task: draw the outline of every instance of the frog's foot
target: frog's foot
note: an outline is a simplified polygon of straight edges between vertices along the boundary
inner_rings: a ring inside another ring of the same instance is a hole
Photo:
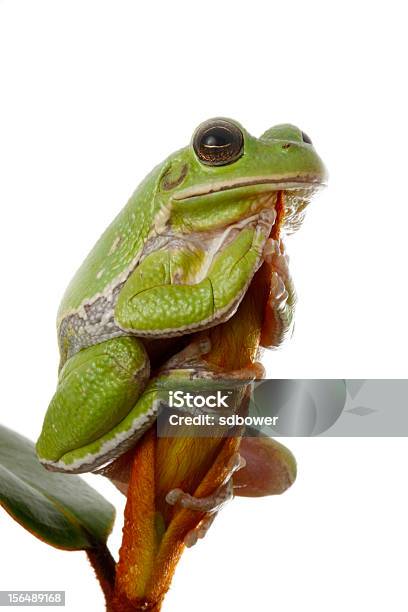
[[[189,547],[193,546],[198,540],[204,537],[212,523],[216,515],[225,504],[232,499],[234,495],[233,474],[244,467],[246,463],[245,459],[237,452],[232,455],[227,466],[228,472],[224,482],[210,496],[199,498],[191,495],[177,488],[170,491],[166,497],[166,501],[171,505],[178,505],[186,509],[206,513],[204,517],[193,530],[191,530],[186,534],[184,542]]]
[[[184,492],[180,488],[173,489],[166,495],[166,500],[170,505],[174,505],[178,504],[184,508],[201,512],[218,512],[225,503],[233,498],[233,489],[232,478],[234,473],[245,467],[246,463],[245,459],[237,452],[230,457],[227,467],[227,474],[223,482],[210,496],[198,498]]]
[[[198,539],[203,539],[211,526],[218,512],[214,512],[214,513],[206,515],[194,529],[189,531],[186,535],[184,539],[184,544],[189,548],[193,546],[197,543]]]

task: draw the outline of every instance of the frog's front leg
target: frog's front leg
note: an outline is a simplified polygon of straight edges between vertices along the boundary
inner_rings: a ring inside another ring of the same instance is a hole
[[[144,388],[149,377],[149,362],[145,349],[139,340],[129,337],[120,337],[111,339],[96,345],[83,349],[68,359],[60,372],[57,389],[52,399],[45,417],[41,434],[37,444],[37,451],[40,461],[49,469],[58,471],[81,472],[88,471],[123,452],[138,437],[148,428],[155,417],[138,399]]]
[[[270,274],[270,293],[265,307],[264,318],[261,334],[261,346],[268,348],[278,348],[291,333],[293,329],[294,312],[296,300],[296,294],[293,282],[290,274],[288,265],[289,259],[285,252],[284,243],[280,240],[268,240],[264,249],[264,253],[265,265],[268,266]]]
[[[141,336],[170,336],[207,328],[226,320],[234,313],[245,293],[254,274],[262,261],[264,245],[267,239],[274,216],[274,211],[264,211],[264,217],[256,225],[240,229],[210,261],[205,249],[192,249],[188,244],[161,251],[157,251],[147,256],[128,279],[119,295],[115,310],[115,320],[121,328]]]

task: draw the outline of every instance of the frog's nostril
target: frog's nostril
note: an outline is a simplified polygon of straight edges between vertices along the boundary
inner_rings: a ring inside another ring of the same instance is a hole
[[[311,139],[306,133],[302,131],[301,133],[302,135],[303,142],[304,142],[308,144],[312,144],[312,140]]]

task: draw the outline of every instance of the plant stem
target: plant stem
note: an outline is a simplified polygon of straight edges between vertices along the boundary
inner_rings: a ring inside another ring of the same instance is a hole
[[[107,610],[111,610],[111,603],[114,589],[115,573],[115,561],[106,545],[98,543],[95,547],[86,550],[89,561],[95,572],[95,574],[105,597]]]
[[[156,514],[155,503],[155,455],[156,441],[155,428],[151,428],[139,442],[135,450],[134,454],[125,510],[122,545],[120,549],[116,575],[114,601],[114,611],[127,612],[131,610],[160,610],[161,598],[152,599],[147,596],[146,585],[153,570],[157,548],[157,537],[155,519]]]

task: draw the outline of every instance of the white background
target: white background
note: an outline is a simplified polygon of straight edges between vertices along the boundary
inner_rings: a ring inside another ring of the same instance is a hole
[[[187,143],[197,123],[216,114],[234,117],[256,136],[275,123],[295,122],[310,135],[330,171],[329,188],[311,207],[303,229],[290,240],[291,265],[299,296],[295,336],[284,349],[265,358],[269,377],[406,377],[407,310],[406,251],[408,220],[406,191],[407,157],[406,29],[402,2],[238,2],[174,2],[0,0],[0,208],[2,422],[33,439],[38,435],[44,413],[55,386],[58,360],[54,324],[57,307],[65,286],[86,253],[146,173],[169,153]],[[234,501],[218,518],[205,541],[183,555],[163,612],[237,610],[317,611],[407,610],[406,573],[407,454],[405,439],[294,439],[287,441],[299,460],[299,477],[294,487],[283,497]],[[1,589],[66,589],[68,610],[103,610],[103,601],[84,554],[57,551],[34,539],[2,512],[0,517]],[[123,500],[109,483],[95,476],[85,477],[118,507],[118,519],[109,545],[116,556],[120,541]]]

